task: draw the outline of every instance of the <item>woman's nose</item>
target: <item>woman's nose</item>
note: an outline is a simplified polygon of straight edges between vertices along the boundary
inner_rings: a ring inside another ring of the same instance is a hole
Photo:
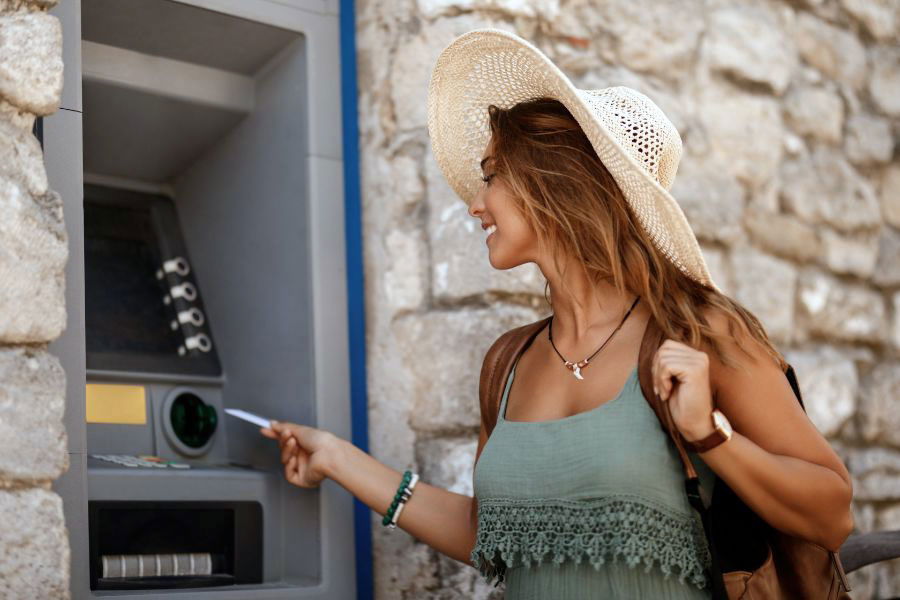
[[[484,206],[481,200],[481,193],[480,190],[469,206],[468,210],[468,214],[473,217],[479,218],[479,216],[484,210]]]

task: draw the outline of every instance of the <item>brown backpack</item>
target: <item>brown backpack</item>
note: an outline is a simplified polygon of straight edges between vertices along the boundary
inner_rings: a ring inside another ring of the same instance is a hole
[[[777,600],[850,600],[848,583],[838,554],[812,542],[786,534],[774,528],[753,512],[720,477],[716,477],[710,505],[706,507],[701,499],[699,478],[684,446],[684,439],[675,427],[667,405],[652,393],[651,360],[663,341],[663,333],[651,317],[646,328],[639,353],[638,376],[642,392],[676,447],[684,468],[686,494],[691,505],[700,514],[712,557],[710,576],[714,600],[754,599]],[[481,369],[479,391],[482,423],[489,436],[494,427],[505,382],[514,363],[549,321],[549,317],[508,331],[498,338],[487,352]],[[789,364],[785,373],[798,400],[805,411],[793,368]]]

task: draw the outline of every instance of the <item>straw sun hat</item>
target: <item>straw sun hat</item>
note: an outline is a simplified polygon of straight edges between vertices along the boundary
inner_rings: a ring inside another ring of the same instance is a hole
[[[648,233],[656,247],[677,267],[691,278],[718,290],[709,273],[696,238],[681,208],[669,193],[682,155],[682,142],[677,130],[656,104],[643,94],[624,85],[591,90],[578,89],[547,56],[528,41],[510,32],[493,28],[471,30],[452,41],[440,54],[433,69],[428,92],[428,128],[435,160],[453,189],[467,205],[473,201],[481,184],[480,159],[490,137],[488,104],[509,108],[522,101],[541,96],[557,99],[568,109],[583,129],[603,164],[613,176],[641,225]]]

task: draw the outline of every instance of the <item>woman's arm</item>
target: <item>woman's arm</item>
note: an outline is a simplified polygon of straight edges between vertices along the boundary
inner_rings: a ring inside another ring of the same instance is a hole
[[[781,455],[770,452],[735,430],[730,440],[699,455],[732,489],[752,510],[774,527],[789,534],[817,543],[830,550],[837,552],[853,529],[853,520],[850,510],[852,487],[850,481],[845,479],[835,469],[789,455]],[[720,409],[732,421],[726,409]]]
[[[734,432],[730,440],[699,455],[752,510],[774,527],[786,533],[817,543],[836,552],[854,528],[851,510],[852,484],[846,467],[800,406],[785,374],[759,344],[748,338],[745,345],[755,359],[751,362],[732,339],[724,350],[741,363],[742,368],[729,368],[711,354],[707,354],[708,379],[716,405],[732,424]],[[683,410],[679,429],[687,441],[696,441],[711,433],[713,428],[708,410],[698,412]],[[712,316],[708,321],[717,332],[727,333],[726,320],[721,316]],[[685,354],[671,361],[690,365],[691,357]]]
[[[289,423],[275,423],[272,430],[262,429],[263,435],[274,438],[280,435],[279,443],[282,447],[282,461],[285,465],[285,475],[289,482],[302,487],[316,487],[323,476],[331,478],[380,515],[385,515],[402,479],[402,472],[387,466],[342,438],[315,428]],[[477,523],[477,504],[473,497],[460,494],[431,485],[420,479],[397,520],[397,526],[445,555],[470,565],[470,553],[474,546]],[[487,438],[483,427],[479,437],[476,461]],[[318,473],[312,476],[305,472],[314,463]],[[267,431],[274,431],[276,435],[270,435]]]

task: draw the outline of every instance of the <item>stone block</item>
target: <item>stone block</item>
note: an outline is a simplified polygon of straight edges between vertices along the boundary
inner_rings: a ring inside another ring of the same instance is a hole
[[[895,164],[890,166],[885,170],[880,183],[880,196],[881,212],[886,223],[896,228],[900,228],[900,164]]]
[[[427,247],[420,232],[395,229],[388,233],[384,241],[388,263],[383,278],[383,291],[389,305],[393,310],[412,310],[422,305],[427,295],[428,256]]]
[[[821,263],[835,273],[850,274],[863,278],[868,278],[874,273],[879,252],[879,235],[878,230],[871,230],[852,233],[840,233],[823,226],[820,230],[823,252],[821,256]]]
[[[44,196],[48,191],[48,184],[41,146],[36,137],[32,135],[30,129],[26,131],[13,123],[0,119],[0,176],[20,182],[29,194],[36,196]]]
[[[754,209],[748,209],[744,215],[744,224],[754,242],[766,251],[781,257],[800,262],[804,262],[820,256],[822,252],[822,244],[814,228],[798,219],[792,215],[780,213],[771,213]]]
[[[807,414],[812,422],[823,435],[828,437],[836,435],[851,416],[855,413],[858,382],[856,366],[843,352],[831,347],[825,346],[806,351],[785,351],[786,359],[794,366]]]
[[[894,46],[880,47],[875,49],[870,56],[872,67],[868,89],[876,106],[886,115],[892,117],[900,117],[900,49],[895,42]]]
[[[696,0],[613,0],[604,2],[589,3],[591,10],[583,12],[593,32],[601,32],[614,37],[614,53],[618,60],[608,60],[613,63],[621,64],[635,71],[652,74],[671,81],[690,74],[695,55],[705,23],[695,16],[703,13],[704,5]],[[595,34],[595,39],[605,37]]]
[[[860,447],[849,450],[847,465],[849,471],[857,477],[864,477],[876,472],[889,473],[900,473],[900,450],[883,446],[873,445],[868,447]]]
[[[791,32],[801,57],[829,78],[849,85],[854,89],[859,89],[864,85],[867,69],[867,60],[864,46],[854,34],[844,29],[830,24],[808,13],[799,12]]]
[[[863,166],[883,164],[890,162],[893,154],[894,141],[889,120],[864,113],[860,113],[848,118],[846,125],[846,137],[844,143],[844,150],[847,157],[853,164]]]
[[[897,400],[900,396],[900,361],[890,360],[879,364],[862,379],[858,419],[862,436],[867,442],[878,442],[900,448],[900,429],[897,425],[900,421],[900,404]],[[891,471],[896,471],[900,480],[900,453],[889,452]]]
[[[797,133],[825,143],[835,144],[841,140],[844,121],[844,110],[843,103],[839,95],[833,91],[823,87],[816,87],[799,85],[792,88],[784,100],[784,109],[785,119],[789,126]]]
[[[62,28],[58,18],[45,12],[36,11],[4,15],[0,20],[0,96],[19,108],[38,115],[49,115],[58,109],[63,85]]]
[[[697,115],[704,129],[710,152],[722,158],[723,168],[751,189],[762,187],[774,177],[782,160],[784,128],[781,117],[781,109],[774,99],[766,96],[746,94],[729,86],[711,83],[707,85],[698,85],[695,91],[697,100]]]
[[[449,311],[433,311],[423,314],[409,314],[394,321],[394,331],[405,366],[413,380],[413,399],[409,422],[414,429],[432,432],[449,431],[462,428],[477,429],[480,424],[480,407],[478,393],[479,377],[484,356],[492,343],[503,333],[511,328],[535,321],[542,317],[531,309],[515,306],[499,305],[493,308],[467,308]]]
[[[695,234],[700,240],[717,241],[729,244],[738,239],[742,233],[741,219],[745,204],[743,188],[719,163],[689,156],[682,159],[671,192],[678,202]]]
[[[46,351],[28,347],[2,347],[0,351],[0,481],[12,482],[55,479],[68,468],[67,440],[63,419],[65,404],[65,374],[57,358]]]
[[[0,213],[4,216],[0,222],[0,312],[4,317],[0,322],[0,342],[13,343],[30,343],[51,341],[61,334],[66,325],[65,288],[65,265],[68,258],[68,242],[62,216],[62,200],[54,190],[35,199],[17,182],[0,176]]]
[[[62,501],[54,492],[40,488],[31,488],[18,490],[0,490],[0,547],[0,594],[3,598],[16,599],[66,600],[69,596],[70,551],[64,519]]]
[[[900,530],[900,503],[896,503],[879,508],[877,515],[877,530],[888,530],[893,531]]]
[[[417,7],[424,17],[431,19],[448,14],[478,10],[488,10],[501,11],[513,17],[532,19],[537,18],[553,21],[560,14],[560,0],[533,0],[525,3],[518,0],[417,0]]]
[[[900,21],[900,5],[894,0],[839,0],[842,7],[866,28],[870,34],[879,41],[886,42],[896,41],[895,39]]]
[[[710,69],[724,73],[733,78],[765,86],[777,95],[781,95],[787,87],[797,60],[797,54],[791,39],[787,37],[774,16],[762,8],[763,4],[741,4],[715,10],[709,17],[709,22],[703,44],[703,57],[708,63]]]
[[[885,225],[881,230],[878,242],[878,253],[872,280],[876,285],[887,287],[900,285],[900,230]]]
[[[811,268],[801,270],[799,281],[799,322],[807,331],[836,340],[882,343],[886,339],[887,321],[886,308],[880,294],[862,285],[843,282],[821,271]]]
[[[460,438],[431,438],[420,441],[418,445],[418,453],[422,470],[421,477],[428,483],[456,493],[469,496],[473,496],[473,468],[478,439],[477,434]]]
[[[794,299],[797,277],[796,269],[791,263],[768,255],[748,245],[741,245],[732,249],[730,255],[730,268],[734,276],[735,292],[733,297],[759,318],[769,335],[776,340],[783,343],[790,343],[794,320]]]
[[[0,0],[0,15],[18,12],[31,11],[37,11],[48,10],[57,5],[58,0]]]
[[[896,350],[900,350],[900,292],[895,292],[892,297],[893,319],[890,336],[892,345]]]
[[[879,204],[873,186],[856,172],[843,156],[831,149],[818,147],[809,154],[785,162],[780,172],[783,183],[781,196],[787,208],[806,222],[813,224],[828,224],[840,231],[851,231],[861,228],[874,228],[880,225],[881,219]]]

